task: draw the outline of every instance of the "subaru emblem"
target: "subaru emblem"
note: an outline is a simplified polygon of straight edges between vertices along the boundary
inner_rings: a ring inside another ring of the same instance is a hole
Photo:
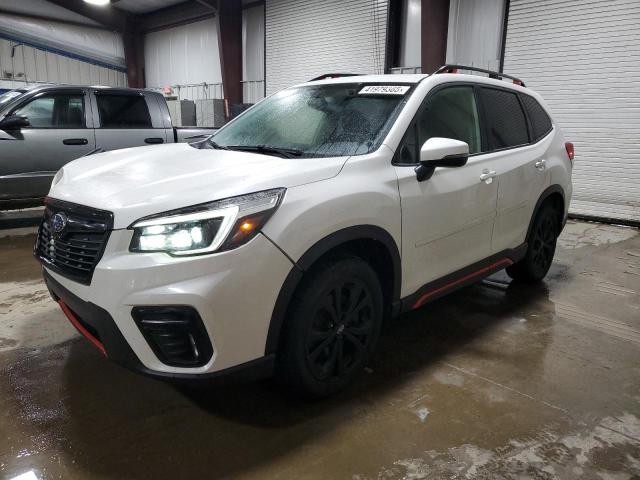
[[[51,217],[51,228],[54,234],[58,234],[62,232],[66,226],[67,222],[67,216],[63,213],[57,213]]]

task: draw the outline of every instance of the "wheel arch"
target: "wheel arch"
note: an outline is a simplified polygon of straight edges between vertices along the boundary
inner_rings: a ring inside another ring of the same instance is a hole
[[[564,190],[559,184],[554,184],[545,189],[540,196],[534,208],[527,231],[526,240],[528,243],[535,218],[543,204],[550,202],[560,209],[561,216],[559,220],[558,231],[559,233],[562,229],[565,221],[565,209],[566,203]]]
[[[287,276],[280,290],[273,310],[266,341],[265,354],[274,354],[277,350],[288,308],[295,292],[307,272],[320,261],[343,252],[351,253],[364,259],[370,263],[380,278],[388,306],[394,311],[399,308],[401,281],[401,262],[399,249],[393,237],[383,228],[373,225],[356,225],[339,230],[325,237],[314,244],[297,260]]]

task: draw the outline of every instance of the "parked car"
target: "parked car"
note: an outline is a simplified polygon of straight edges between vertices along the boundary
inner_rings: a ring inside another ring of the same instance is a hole
[[[55,177],[35,246],[49,290],[76,328],[106,356],[134,370],[160,378],[207,380],[242,371],[250,377],[275,373],[296,390],[311,396],[326,396],[347,387],[363,369],[375,349],[383,320],[415,308],[501,269],[518,281],[540,282],[551,266],[558,236],[564,225],[572,192],[571,180],[573,148],[549,116],[539,95],[523,86],[477,75],[444,73],[429,75],[373,75],[313,81],[277,92],[243,113],[205,142],[114,151],[75,161],[65,166]]]
[[[64,165],[71,160],[98,152],[138,146],[199,140],[213,133],[214,129],[190,128],[173,128],[165,99],[160,93],[136,89],[45,85],[7,92],[0,97],[0,208],[10,208],[17,205],[39,203],[49,190],[53,176]]]

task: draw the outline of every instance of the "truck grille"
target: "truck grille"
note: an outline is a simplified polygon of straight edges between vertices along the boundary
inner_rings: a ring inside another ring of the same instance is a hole
[[[90,284],[94,269],[101,257],[107,242],[113,223],[113,215],[109,212],[57,200],[47,199],[43,219],[38,231],[34,251],[36,258],[48,268],[66,277],[83,284]]]

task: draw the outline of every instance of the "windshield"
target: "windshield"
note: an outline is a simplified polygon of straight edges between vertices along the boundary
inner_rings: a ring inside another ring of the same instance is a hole
[[[6,103],[15,98],[26,92],[22,90],[11,90],[0,95],[0,107],[5,105]]]
[[[250,150],[271,154],[286,154],[298,157],[320,157],[358,155],[369,153],[377,149],[403,105],[411,86],[405,85],[384,86],[353,83],[310,86],[300,87],[283,90],[266,99],[223,128],[210,139],[210,144],[215,148],[228,148],[234,150]]]

